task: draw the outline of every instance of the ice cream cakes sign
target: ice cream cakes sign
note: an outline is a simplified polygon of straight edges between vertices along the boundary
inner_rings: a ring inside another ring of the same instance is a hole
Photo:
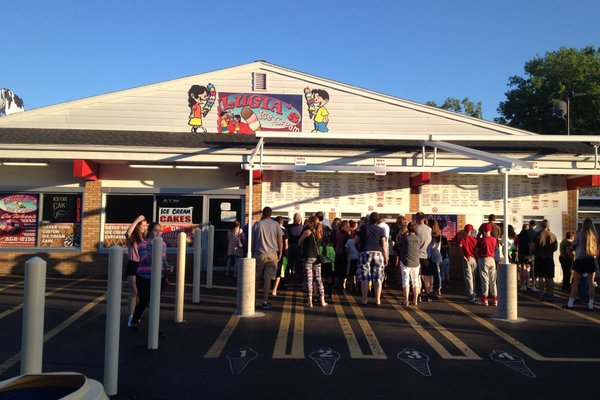
[[[266,131],[301,132],[302,128],[302,95],[295,95],[252,93],[231,93],[219,92],[218,97],[218,132],[226,134],[232,133],[237,134],[251,134],[259,130]]]

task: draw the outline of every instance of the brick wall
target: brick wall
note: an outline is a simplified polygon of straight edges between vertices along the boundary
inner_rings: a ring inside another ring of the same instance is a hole
[[[253,198],[252,211],[253,221],[261,220],[262,212],[262,207],[263,209],[262,200],[262,183],[255,183],[253,186]],[[242,221],[242,226],[246,224],[248,220],[249,200],[250,199],[249,192],[249,185],[247,185],[245,190],[246,194],[245,199],[245,208],[246,212],[244,217],[244,221]]]
[[[568,231],[576,232],[577,228],[577,224],[578,196],[579,189],[569,189],[567,194],[568,196],[567,211],[567,215],[562,215],[562,227],[563,237],[566,233]],[[563,238],[558,238],[559,241],[563,239]]]

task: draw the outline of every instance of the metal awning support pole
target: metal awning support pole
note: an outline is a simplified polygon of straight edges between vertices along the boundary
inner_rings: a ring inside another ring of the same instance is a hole
[[[508,183],[509,175],[508,171],[504,168],[500,168],[499,172],[503,173],[504,191],[504,199],[503,210],[504,214],[503,235],[503,253],[504,261],[507,265],[509,262],[509,256],[508,258],[509,250],[507,245],[508,241],[508,229],[509,221],[508,198]]]
[[[250,164],[249,173],[249,188],[248,211],[248,219],[247,226],[248,224],[247,245],[247,258],[252,258],[252,225],[253,203],[253,174],[254,170],[252,164]]]
[[[596,144],[594,144],[594,169],[597,169],[598,165],[598,147],[600,147]]]
[[[507,168],[501,167],[497,171],[503,175],[504,187],[504,213],[503,236],[503,256],[504,258],[503,263],[497,263],[497,280],[498,302],[498,308],[496,318],[517,323],[519,320],[517,316],[518,309],[517,294],[517,276],[516,265],[510,263],[508,255],[508,225],[509,221],[508,198],[508,178],[509,173]]]
[[[425,160],[426,154],[425,149],[425,145],[423,145],[422,148],[422,167],[425,167]]]

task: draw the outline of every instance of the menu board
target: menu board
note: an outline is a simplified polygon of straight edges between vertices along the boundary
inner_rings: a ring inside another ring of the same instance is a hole
[[[504,177],[495,175],[470,175],[432,174],[430,183],[422,187],[421,194],[421,207],[424,212],[442,213],[456,212],[457,208],[461,209],[461,214],[503,214],[504,204]],[[567,209],[566,177],[552,175],[535,178],[520,176],[509,176],[508,206],[511,214],[530,214],[545,215],[560,214]]]
[[[317,211],[332,212],[360,213],[364,214],[371,211],[376,211],[381,213],[404,214],[408,212],[410,192],[408,174],[398,173],[389,173],[385,176],[366,174],[314,173],[300,173],[292,171],[263,171],[262,198],[263,204],[279,211],[292,211],[313,212]]]
[[[82,194],[60,194],[43,194],[42,220],[40,224],[40,247],[81,247],[81,241]]]
[[[18,193],[12,194],[0,193],[0,248],[19,247],[35,247],[36,243],[39,201],[39,194]]]

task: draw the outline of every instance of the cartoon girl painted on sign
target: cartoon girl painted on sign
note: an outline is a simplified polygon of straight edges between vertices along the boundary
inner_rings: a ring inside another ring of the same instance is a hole
[[[188,104],[191,110],[190,112],[188,124],[192,127],[190,132],[197,133],[198,128],[201,128],[203,132],[208,132],[202,125],[202,118],[206,116],[213,106],[216,95],[216,91],[215,86],[209,83],[206,87],[199,85],[192,85],[188,91]]]

